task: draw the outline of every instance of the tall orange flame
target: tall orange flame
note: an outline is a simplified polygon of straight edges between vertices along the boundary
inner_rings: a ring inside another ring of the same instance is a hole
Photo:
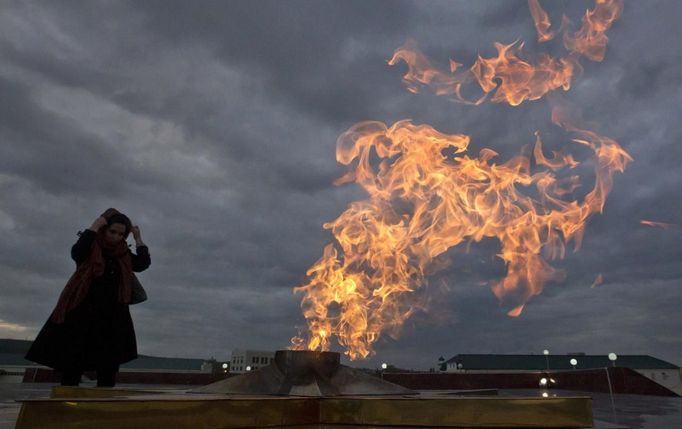
[[[623,171],[632,158],[613,140],[579,127],[564,108],[554,107],[551,120],[574,137],[573,143],[587,146],[595,156],[595,181],[593,189],[582,198],[576,198],[574,192],[580,184],[579,177],[561,174],[580,164],[572,155],[555,151],[551,157],[545,155],[539,132],[531,154],[524,151],[503,163],[496,163],[497,152],[484,148],[477,157],[468,155],[469,137],[461,134],[444,134],[427,125],[417,125],[406,119],[389,126],[379,122],[363,122],[355,125],[338,138],[336,152],[338,162],[351,168],[336,184],[356,183],[368,193],[368,199],[354,202],[335,220],[323,226],[332,231],[337,243],[325,247],[323,255],[307,272],[308,282],[293,290],[303,295],[301,304],[309,332],[307,338],[292,338],[293,349],[329,350],[334,336],[352,359],[367,357],[382,334],[397,335],[402,325],[419,307],[414,298],[415,292],[427,284],[427,276],[435,258],[463,242],[478,242],[486,238],[498,239],[501,248],[499,256],[506,265],[506,277],[491,283],[492,292],[501,300],[511,304],[508,316],[519,316],[529,298],[541,293],[546,283],[561,280],[564,274],[550,265],[549,261],[564,256],[566,247],[571,241],[579,249],[587,220],[603,209],[606,198],[612,188],[614,173]],[[576,51],[569,54],[569,60],[541,56],[534,64],[520,58],[523,43],[497,46],[498,58],[479,58],[469,71],[457,74],[459,64],[452,62],[450,75],[434,69],[427,58],[409,45],[397,50],[390,63],[405,60],[409,69],[405,79],[409,89],[416,90],[420,84],[433,86],[438,93],[466,103],[481,104],[486,96],[472,101],[460,96],[464,82],[476,81],[486,94],[496,90],[490,101],[517,105],[527,100],[534,100],[559,87],[568,88],[578,66]],[[617,17],[619,13],[606,13],[602,7],[622,8],[621,2],[598,1],[595,10],[588,12],[582,26],[595,26],[594,30],[581,30],[573,36],[595,39],[597,30],[608,28],[604,17]]]

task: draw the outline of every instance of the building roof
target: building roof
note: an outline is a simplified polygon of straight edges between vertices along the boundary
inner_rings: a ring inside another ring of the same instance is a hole
[[[203,359],[179,358],[156,357],[154,356],[139,355],[137,359],[122,365],[121,368],[132,369],[174,370],[200,370],[202,365],[206,361]]]
[[[269,350],[265,350],[245,349],[233,349],[231,353],[233,357],[234,356],[236,355],[251,354],[273,355],[274,355],[276,351]]]
[[[39,365],[25,359],[23,354],[14,353],[10,353],[0,352],[0,366],[23,366],[21,367],[39,366]]]
[[[533,355],[481,354],[459,354],[448,360],[446,364],[462,364],[462,370],[535,370],[558,369],[573,369],[569,361],[574,357],[577,361],[576,369],[602,368],[613,365],[606,355]],[[616,361],[616,366],[634,369],[679,369],[679,366],[670,363],[647,355],[619,355]]]

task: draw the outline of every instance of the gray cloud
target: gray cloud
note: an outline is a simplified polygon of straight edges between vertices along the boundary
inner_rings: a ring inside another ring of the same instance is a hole
[[[300,0],[287,2],[203,2],[200,8],[185,2],[33,2],[9,4],[0,11],[0,92],[4,98],[0,112],[0,320],[26,329],[0,332],[0,336],[32,337],[46,319],[73,267],[67,251],[77,236],[105,208],[114,206],[128,213],[141,227],[154,259],[150,270],[140,275],[152,299],[132,309],[141,353],[224,358],[233,347],[282,348],[305,322],[290,288],[305,281],[305,272],[332,237],[321,225],[339,215],[349,202],[365,197],[355,186],[334,187],[331,182],[345,172],[333,155],[336,137],[355,122],[371,119],[390,123],[405,118],[472,137],[471,153],[490,146],[500,153],[500,162],[517,153],[539,129],[549,145],[564,146],[569,138],[549,123],[548,104],[542,100],[515,107],[488,104],[475,108],[455,104],[428,92],[410,94],[400,82],[405,65],[387,66],[392,51],[411,37],[437,64],[446,65],[449,57],[470,65],[478,54],[493,55],[492,43],[525,39],[529,50],[561,51],[558,43],[538,47],[526,1],[447,2],[387,1],[321,2]],[[610,31],[606,60],[598,65],[584,61],[585,72],[564,97],[581,108],[602,134],[616,138],[636,161],[618,176],[603,214],[590,221],[582,250],[554,263],[567,271],[567,279],[532,300],[520,318],[510,319],[484,283],[505,275],[494,240],[474,245],[469,253],[452,248],[449,268],[433,277],[423,295],[430,309],[408,320],[399,339],[381,338],[375,358],[358,364],[371,366],[385,360],[412,368],[428,368],[438,356],[458,353],[566,351],[648,353],[680,363],[682,347],[675,339],[679,327],[681,227],[663,231],[638,224],[642,218],[682,224],[679,194],[682,126],[677,119],[682,63],[678,50],[680,5],[674,2],[627,2],[623,16]],[[544,3],[556,25],[564,12],[576,22],[592,1]],[[605,283],[591,290],[590,284],[602,272]],[[583,189],[592,187],[587,173]]]

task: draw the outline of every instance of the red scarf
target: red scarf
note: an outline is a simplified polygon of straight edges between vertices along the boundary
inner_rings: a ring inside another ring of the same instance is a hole
[[[104,273],[105,265],[102,250],[106,247],[117,259],[121,272],[118,294],[118,302],[122,304],[129,304],[131,300],[133,276],[132,262],[125,239],[113,247],[107,245],[104,236],[105,228],[98,230],[96,238],[93,242],[89,256],[78,266],[61,293],[57,304],[51,316],[51,321],[55,323],[63,323],[67,312],[78,306],[86,297],[93,280]]]

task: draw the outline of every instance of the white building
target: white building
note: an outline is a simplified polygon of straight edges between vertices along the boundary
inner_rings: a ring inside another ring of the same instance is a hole
[[[268,365],[274,361],[275,352],[269,351],[233,349],[232,352],[230,364],[230,372],[235,373],[244,373],[248,371],[255,370]]]

